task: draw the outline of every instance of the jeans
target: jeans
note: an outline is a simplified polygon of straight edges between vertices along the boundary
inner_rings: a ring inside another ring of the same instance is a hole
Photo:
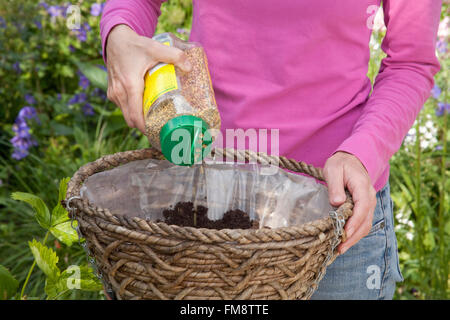
[[[394,231],[393,216],[393,202],[390,196],[390,187],[389,182],[376,194],[377,204],[374,213],[372,227],[368,235],[363,238],[342,255],[338,256],[334,262],[328,266],[325,275],[319,284],[318,288],[311,298],[317,300],[326,300],[355,299],[368,300],[383,299],[388,300],[392,299],[395,291],[396,283],[404,280],[399,268],[397,239]]]

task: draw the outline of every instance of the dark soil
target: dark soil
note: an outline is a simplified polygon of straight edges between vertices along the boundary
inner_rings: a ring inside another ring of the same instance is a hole
[[[216,229],[243,229],[258,228],[258,224],[257,221],[251,221],[247,213],[240,210],[231,210],[225,213],[222,219],[218,220],[210,220],[207,216],[208,209],[203,206],[198,206],[196,211],[194,210],[194,206],[192,202],[178,202],[173,209],[167,209],[163,211],[164,222],[168,224],[172,224],[180,226],[185,226],[201,228]]]

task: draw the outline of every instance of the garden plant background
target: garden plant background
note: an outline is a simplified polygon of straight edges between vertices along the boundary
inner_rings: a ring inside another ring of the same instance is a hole
[[[64,197],[67,180],[80,166],[103,155],[121,151],[147,147],[149,142],[140,133],[127,127],[118,108],[106,99],[106,73],[101,54],[99,23],[103,5],[93,0],[67,2],[61,1],[24,1],[0,0],[0,299],[105,299],[100,284],[89,265],[84,251],[65,211],[57,202]],[[407,135],[400,150],[391,160],[391,187],[400,257],[401,268],[405,281],[398,284],[395,299],[449,299],[449,243],[450,233],[449,202],[448,115],[450,111],[448,100],[448,77],[449,1],[444,1],[436,50],[441,63],[441,70],[435,78],[436,83],[416,122]],[[191,24],[192,10],[191,0],[169,0],[163,7],[156,32],[169,31],[184,39],[188,38]],[[372,54],[368,75],[373,80],[384,54],[379,47],[386,30],[377,17],[370,46]],[[81,15],[79,29],[69,29],[67,25],[77,9]],[[74,275],[82,278],[81,282],[69,281]]]

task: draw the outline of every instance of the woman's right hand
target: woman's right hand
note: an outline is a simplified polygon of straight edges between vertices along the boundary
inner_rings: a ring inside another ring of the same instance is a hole
[[[145,126],[142,102],[144,87],[144,77],[147,71],[160,62],[169,63],[173,64],[186,72],[190,71],[191,67],[187,57],[182,50],[164,45],[150,38],[139,35],[126,25],[122,24],[113,28],[108,35],[106,46],[106,52],[108,79],[108,88],[107,93],[108,99],[115,103],[122,111],[125,120],[130,127],[137,128],[145,134]]]

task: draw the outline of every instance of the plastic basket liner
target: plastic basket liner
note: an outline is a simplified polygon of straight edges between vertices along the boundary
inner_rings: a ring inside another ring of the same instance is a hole
[[[172,208],[179,202],[191,202],[196,206],[208,207],[207,215],[210,220],[217,220],[222,218],[225,212],[238,209],[247,213],[251,220],[259,221],[259,228],[268,227],[273,228],[299,225],[328,216],[332,208],[328,201],[328,189],[311,177],[293,174],[273,166],[250,163],[227,163],[208,160],[202,165],[194,165],[190,167],[177,166],[165,160],[146,159],[134,161],[104,172],[97,173],[89,177],[81,189],[81,197],[88,200],[92,205],[110,210],[112,214],[134,216],[154,221],[163,221],[163,211]]]

